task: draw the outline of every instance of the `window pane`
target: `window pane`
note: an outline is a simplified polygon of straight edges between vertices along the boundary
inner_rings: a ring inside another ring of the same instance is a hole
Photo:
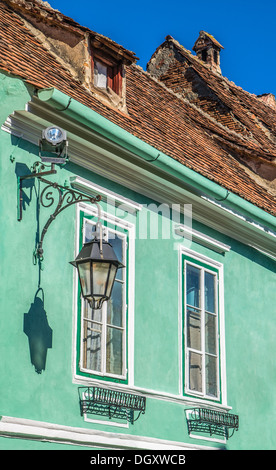
[[[102,309],[98,309],[92,310],[87,301],[86,303],[85,301],[83,317],[86,319],[93,320],[91,321],[98,322],[102,322]]]
[[[85,237],[85,243],[87,243],[94,239],[95,234],[96,226],[95,224],[92,224],[87,221],[85,221],[85,227],[84,231]]]
[[[122,331],[115,328],[109,328],[108,326],[107,331],[106,357],[106,372],[111,374],[122,375],[122,356],[123,336]]]
[[[207,355],[206,358],[206,393],[207,395],[217,397],[217,358],[212,356]]]
[[[215,313],[215,281],[216,277],[212,274],[211,273],[205,272],[205,310],[209,311],[210,312]]]
[[[201,355],[196,353],[190,352],[189,357],[189,389],[195,391],[202,392],[202,357]]]
[[[107,323],[110,325],[121,327],[122,326],[123,300],[123,285],[117,281],[115,281],[111,297],[107,304]]]
[[[187,287],[186,300],[188,305],[200,308],[200,269],[197,268],[188,264],[187,263],[186,276],[186,289]]]
[[[216,342],[217,344],[216,337],[216,315],[206,314],[205,317],[205,351],[208,353],[212,354],[216,354]]]
[[[101,360],[102,338],[102,329],[101,325],[88,321],[84,321],[83,342],[83,367],[92,370],[97,371],[101,371]]]
[[[96,61],[94,63],[94,85],[100,88],[106,88],[107,86],[107,66],[100,62]]]
[[[111,244],[117,257],[117,259],[123,263],[126,261],[123,258],[123,239],[116,234],[111,231],[109,231],[108,238],[109,243]],[[123,269],[118,269],[116,276],[116,279],[122,280],[123,273]]]
[[[194,349],[201,350],[201,316],[200,311],[196,311],[191,309],[188,309],[187,314],[187,346],[190,348]]]

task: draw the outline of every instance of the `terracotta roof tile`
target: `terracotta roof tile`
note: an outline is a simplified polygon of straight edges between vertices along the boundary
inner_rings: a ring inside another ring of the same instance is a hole
[[[253,140],[245,145],[242,133],[239,140],[230,135],[224,127],[206,117],[200,109],[179,97],[136,65],[128,66],[126,74],[126,97],[129,117],[98,100],[79,82],[73,78],[68,70],[60,65],[55,58],[31,32],[17,14],[2,2],[0,6],[0,69],[20,77],[37,88],[54,87],[67,94],[149,144],[190,168],[223,186],[270,213],[276,214],[275,199],[266,189],[257,183],[222,144],[220,140],[240,147],[248,145],[250,152],[259,151],[262,143],[256,134]],[[242,94],[249,113],[248,123],[255,121],[251,113],[263,112],[267,109],[265,104],[257,103],[251,106],[252,99],[235,87],[236,95]],[[223,94],[223,86],[218,81],[219,93]],[[210,77],[204,77],[212,87],[213,82]],[[269,153],[270,147],[266,140],[265,145]],[[202,71],[199,66],[196,70],[199,75]],[[263,157],[268,158],[264,151]],[[271,146],[275,153],[275,146]]]
[[[175,92],[180,94],[204,111],[225,127],[235,132],[234,136],[230,133],[224,132],[224,137],[231,142],[231,138],[238,144],[245,145],[247,149],[260,158],[271,160],[276,157],[276,110],[270,108],[255,96],[243,90],[225,78],[213,72],[201,61],[187,50],[171,37],[167,37],[167,43],[173,44],[185,61],[175,59],[165,73],[158,78]],[[217,131],[219,135],[223,135],[221,131]],[[247,140],[239,139],[239,135]]]

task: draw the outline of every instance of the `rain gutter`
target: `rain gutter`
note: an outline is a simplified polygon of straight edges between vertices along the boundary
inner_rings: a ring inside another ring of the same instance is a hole
[[[93,110],[73,99],[67,95],[54,88],[37,90],[37,97],[52,107],[58,112],[64,113],[69,117],[82,124],[138,156],[158,167],[169,174],[176,177],[187,184],[193,187],[205,196],[213,199],[224,207],[228,208],[252,221],[256,222],[269,229],[276,231],[276,218],[260,208],[229,191],[212,181],[189,168],[131,134],[102,116]]]

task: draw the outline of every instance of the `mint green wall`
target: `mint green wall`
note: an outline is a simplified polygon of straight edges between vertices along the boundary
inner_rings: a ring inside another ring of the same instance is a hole
[[[85,423],[79,412],[78,385],[72,382],[73,269],[69,262],[74,258],[75,226],[75,207],[67,208],[50,226],[44,241],[44,269],[41,274],[41,283],[44,293],[44,307],[48,324],[52,331],[52,345],[47,351],[46,369],[40,374],[36,373],[30,359],[28,339],[24,331],[24,318],[33,303],[38,286],[39,266],[34,266],[32,255],[34,249],[37,226],[36,199],[37,181],[23,191],[31,200],[24,208],[22,222],[17,222],[17,190],[16,171],[24,171],[24,164],[29,168],[38,158],[38,147],[0,130],[0,179],[1,187],[0,210],[1,218],[0,245],[2,290],[0,298],[1,320],[0,346],[1,358],[0,415],[28,419],[74,427],[82,427],[116,432],[116,427]],[[194,243],[192,249],[224,264],[226,351],[227,388],[228,404],[240,419],[240,428],[227,443],[227,449],[267,449],[275,447],[275,385],[276,379],[274,355],[275,321],[275,263],[254,250],[194,222],[194,228],[232,246],[230,252],[222,255]],[[188,436],[184,410],[189,407],[169,399],[170,395],[178,396],[179,390],[178,296],[178,256],[174,239],[164,240],[137,239],[135,246],[135,386],[169,396],[165,399],[147,398],[147,412],[129,429],[119,428],[120,434],[132,434],[188,443],[224,447],[208,441],[196,441]],[[30,96],[30,89],[17,79],[0,75],[0,125],[14,109],[23,109]],[[62,184],[72,176],[77,174],[145,205],[152,201],[69,163],[55,175],[47,178]],[[21,448],[58,448],[58,444],[46,444],[28,441],[0,438],[0,449]],[[40,214],[40,229],[50,213],[42,208]],[[11,153],[15,160],[10,160]]]
[[[275,449],[275,437],[276,427],[275,412],[276,408],[275,391],[276,370],[275,365],[275,336],[276,332],[275,315],[276,296],[275,291],[275,263],[259,254],[253,249],[237,246],[233,242],[233,248],[229,256],[229,262],[225,267],[225,288],[226,322],[227,340],[226,344],[227,364],[228,400],[241,418],[239,433],[231,441],[231,445],[236,445],[242,448],[259,449]]]

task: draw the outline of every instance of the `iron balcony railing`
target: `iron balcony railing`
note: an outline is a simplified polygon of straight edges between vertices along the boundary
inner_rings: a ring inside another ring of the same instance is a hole
[[[205,408],[195,408],[191,410],[185,410],[189,412],[187,420],[188,430],[189,434],[192,432],[215,434],[225,437],[227,439],[232,436],[235,430],[238,430],[239,426],[239,419],[238,415],[218,411]]]
[[[103,416],[107,416],[110,418],[125,419],[133,424],[140,416],[140,415],[145,413],[146,405],[146,398],[142,396],[115,390],[97,387],[79,387],[79,398],[81,415],[88,414],[94,414]],[[135,411],[138,414],[135,419]]]

